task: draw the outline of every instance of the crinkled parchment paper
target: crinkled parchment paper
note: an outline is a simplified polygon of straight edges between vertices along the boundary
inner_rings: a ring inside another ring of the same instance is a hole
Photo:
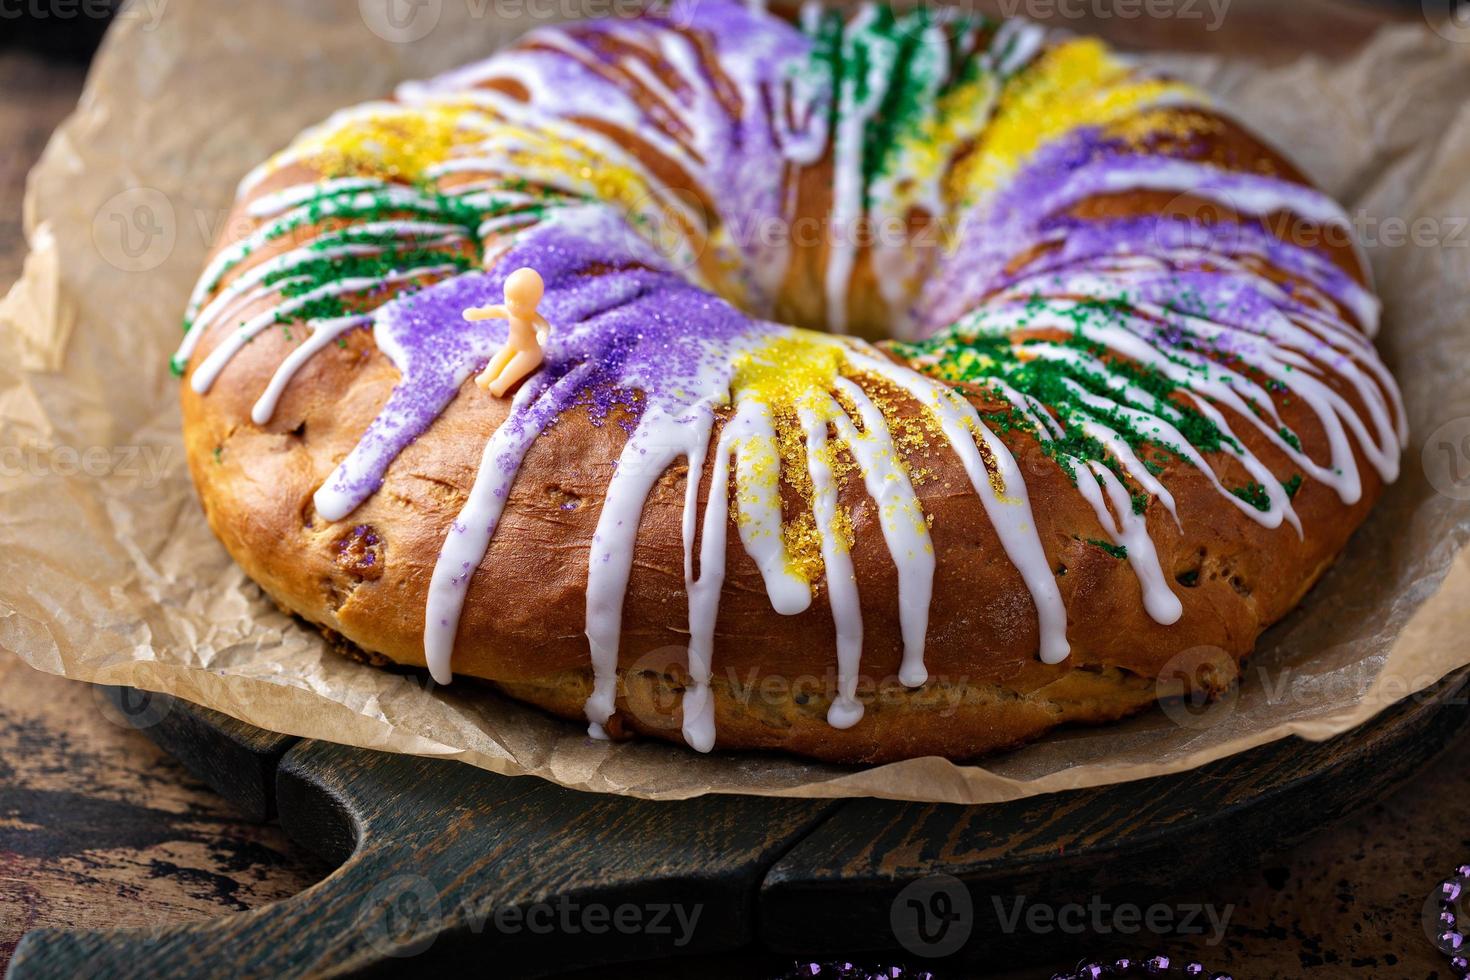
[[[1404,385],[1414,437],[1400,478],[1340,562],[1294,615],[1266,635],[1238,696],[1204,712],[1156,711],[1115,727],[1070,731],[975,767],[928,759],[855,770],[766,755],[699,755],[671,745],[595,743],[576,727],[506,701],[470,682],[434,690],[421,674],[378,671],[332,654],[316,632],[281,614],[237,568],[208,531],[183,463],[175,381],[166,370],[186,296],[243,172],[332,109],[486,53],[525,26],[474,3],[388,5],[441,18],[424,39],[414,15],[393,24],[368,16],[373,5],[264,0],[236,6],[160,0],[131,7],[106,41],[77,112],[58,132],[30,179],[26,218],[34,254],[0,312],[0,644],[45,672],[172,693],[269,729],[378,749],[452,758],[504,774],[534,774],[571,787],[657,798],[725,792],[805,796],[865,795],[960,802],[994,801],[1179,771],[1292,733],[1319,740],[1349,728],[1470,660],[1470,502],[1470,452],[1470,188],[1463,162],[1470,158],[1470,46],[1450,43],[1419,24],[1388,29],[1348,62],[1305,59],[1270,69],[1176,55],[1168,65],[1214,91],[1358,214],[1387,311],[1381,346]]]

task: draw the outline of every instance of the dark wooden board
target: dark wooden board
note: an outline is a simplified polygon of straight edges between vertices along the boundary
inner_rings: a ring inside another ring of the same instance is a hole
[[[240,722],[226,715],[164,695],[130,688],[113,686],[99,689],[102,695],[114,706],[121,720],[141,730],[178,759],[192,775],[216,790],[248,820],[264,821],[275,815],[276,769],[284,753],[298,740],[293,737],[270,732]]]
[[[119,932],[42,930],[24,937],[10,966],[9,977],[78,976],[100,969],[115,977],[202,976],[227,963],[233,976],[268,977],[385,972],[410,955],[415,969],[494,966],[496,976],[535,976],[593,964],[742,949],[753,944],[756,887],[765,869],[833,804],[822,802],[713,797],[665,804],[571,792],[539,780],[496,777],[457,763],[385,754],[308,741],[293,746],[280,761],[277,783],[281,822],[293,837],[343,865],[323,882],[283,902],[211,922]]]
[[[1381,799],[1438,755],[1470,723],[1464,672],[1417,699],[1400,704],[1357,731],[1319,745],[1289,739],[1179,775],[986,807],[911,804],[903,807],[879,800],[851,800],[769,870],[762,887],[761,936],[768,948],[811,955],[845,955],[892,946],[896,932],[910,949],[942,953],[957,940],[938,927],[957,901],[969,903],[961,961],[1021,961],[1035,954],[1039,938],[1015,927],[1016,908],[1041,903],[1052,910],[1067,903],[1147,906],[1157,897],[1253,866],[1265,852],[1289,847],[1336,819]],[[1066,948],[1066,933],[1047,932],[1045,955],[1054,956]],[[1098,939],[1084,933],[1075,937],[1082,952]]]
[[[175,752],[198,777],[261,811],[254,787],[270,772],[281,824],[295,840],[340,867],[320,884],[274,905],[213,921],[130,931],[37,930],[21,940],[8,975],[16,980],[104,971],[115,976],[196,976],[226,962],[241,977],[393,972],[411,954],[414,971],[495,963],[497,976],[537,976],[592,964],[758,950],[807,957],[902,948],[921,957],[947,953],[960,976],[985,966],[1049,959],[1090,938],[1008,928],[999,912],[1018,897],[1055,904],[1097,896],[1109,902],[1146,897],[1239,869],[1391,791],[1469,726],[1463,673],[1341,738],[1320,745],[1288,740],[1178,776],[993,806],[960,807],[863,800],[833,802],[721,797],[662,803],[576,793],[537,780],[500,777],[453,762],[413,758],[274,736],[186,704],[114,695],[155,740]],[[958,902],[971,910],[955,931],[939,927]]]

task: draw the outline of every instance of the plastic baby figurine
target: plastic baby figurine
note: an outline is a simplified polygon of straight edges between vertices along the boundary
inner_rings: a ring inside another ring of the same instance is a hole
[[[501,397],[519,382],[536,370],[544,361],[543,345],[549,333],[550,324],[536,311],[545,289],[542,278],[533,268],[523,267],[513,272],[505,281],[504,292],[505,304],[467,308],[462,315],[468,321],[502,318],[509,320],[509,332],[506,343],[491,359],[486,367],[476,378],[476,383],[496,397]]]

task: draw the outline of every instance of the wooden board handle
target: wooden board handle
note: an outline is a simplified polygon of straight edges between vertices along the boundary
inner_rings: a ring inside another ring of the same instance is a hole
[[[538,780],[497,777],[458,763],[370,752],[317,742],[301,742],[281,759],[276,794],[282,824],[298,842],[342,864],[326,879],[296,896],[263,908],[210,921],[140,930],[99,931],[35,930],[22,938],[7,975],[13,980],[105,974],[117,977],[202,976],[227,964],[237,977],[286,977],[364,973],[412,956],[415,970],[495,963],[497,974],[533,976],[588,965],[738,949],[754,942],[754,901],[766,868],[834,804],[721,796],[668,804],[572,792]]]

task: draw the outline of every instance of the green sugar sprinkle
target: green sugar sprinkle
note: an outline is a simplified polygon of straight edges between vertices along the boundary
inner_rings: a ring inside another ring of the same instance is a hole
[[[1119,358],[1088,336],[1086,331],[1114,322],[1129,310],[1125,298],[1055,304],[1035,295],[1026,302],[1018,328],[1022,329],[1045,312],[1072,323],[1073,331],[1063,339],[1024,338],[1013,342],[1010,323],[988,329],[985,312],[973,315],[923,342],[890,344],[895,351],[952,384],[984,385],[995,379],[1051,408],[1063,425],[1063,436],[1033,431],[1044,451],[1076,479],[1073,460],[1102,462],[1127,483],[1126,472],[1103,443],[1083,430],[1088,422],[1115,431],[1152,473],[1158,474],[1171,458],[1194,465],[1159,423],[1146,416],[1166,422],[1202,454],[1243,447],[1197,409],[1174,396],[1188,387],[1151,365]],[[1004,430],[1034,428],[1021,413],[1009,410],[988,416],[988,420]],[[1058,347],[1085,355],[1085,359],[1050,356]]]
[[[467,242],[477,254],[479,249],[478,227],[485,219],[511,213],[524,213],[536,221],[554,204],[571,202],[564,196],[532,204],[509,198],[490,197],[489,201],[471,201],[439,192],[426,185],[409,185],[379,181],[376,188],[355,187],[321,191],[263,229],[264,240],[274,241],[302,228],[330,219],[348,222],[370,222],[389,219],[421,221],[457,225],[463,230]],[[403,239],[396,232],[374,233],[351,227],[324,232],[306,248],[318,251],[342,245],[363,244],[399,250],[418,245],[411,239]],[[208,288],[216,289],[223,278],[251,256],[252,249],[244,248],[223,266]],[[301,265],[281,274],[280,278],[310,274],[310,261],[306,273]],[[192,323],[186,318],[182,326],[187,331]],[[524,182],[518,179],[507,181],[507,185]],[[447,255],[440,261],[455,261]],[[400,194],[400,199],[392,199],[392,193]]]
[[[848,23],[840,11],[826,11],[803,26],[812,43],[806,61],[791,71],[792,76],[815,91],[832,93],[828,103],[829,124],[834,130],[843,116],[862,111],[866,118],[861,136],[860,163],[864,200],[871,208],[873,184],[881,177],[892,175],[909,136],[916,134],[934,117],[941,94],[955,85],[971,83],[983,69],[982,59],[973,50],[962,50],[962,41],[991,23],[986,17],[963,15],[940,20],[925,8],[899,14],[886,7],[877,7],[863,23]]]
[[[1232,488],[1230,492],[1256,509],[1263,512],[1269,511],[1271,504],[1270,496],[1264,485],[1257,482],[1252,482],[1242,487]]]
[[[475,262],[463,255],[415,248],[397,249],[390,248],[378,254],[350,256],[312,260],[266,277],[265,285],[282,284],[280,292],[288,298],[303,295],[330,283],[355,278],[378,279],[415,268],[437,265],[452,265],[457,271],[462,272],[472,267]]]
[[[1126,560],[1128,556],[1127,548],[1104,540],[1092,538],[1087,538],[1084,543],[1092,545],[1102,550],[1114,558],[1120,560]]]
[[[1283,481],[1283,487],[1289,499],[1293,499],[1302,486],[1303,478],[1301,474],[1297,473],[1292,475],[1287,481]]]

